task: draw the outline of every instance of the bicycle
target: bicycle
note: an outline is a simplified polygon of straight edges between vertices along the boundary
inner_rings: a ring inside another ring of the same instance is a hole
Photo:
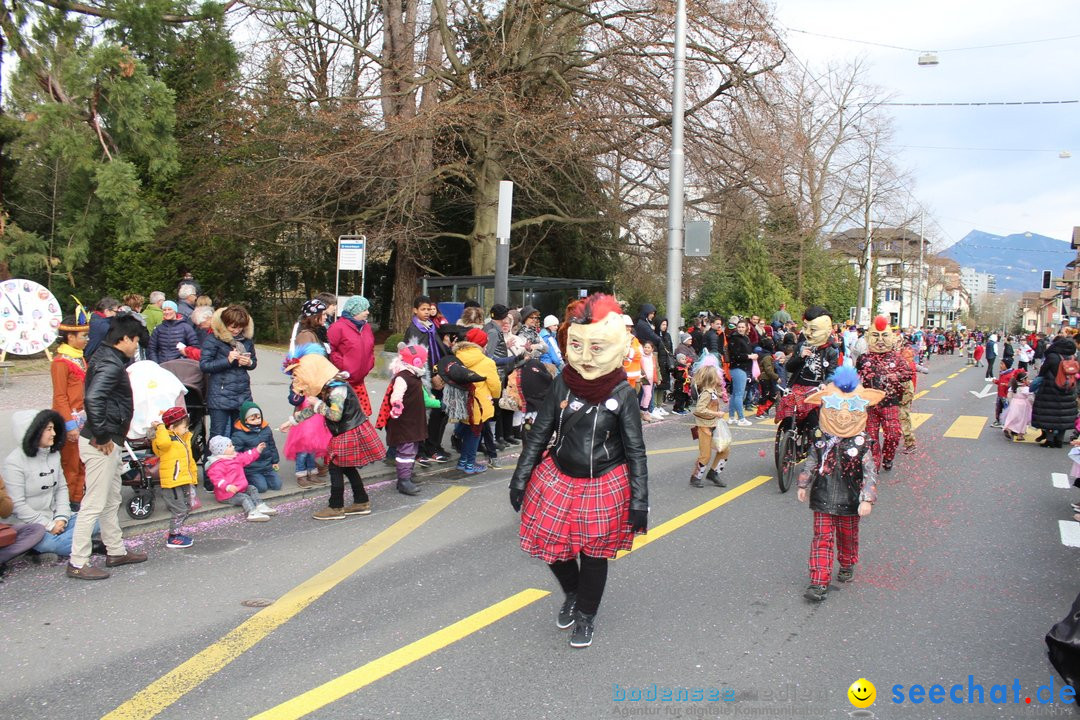
[[[774,443],[774,461],[777,473],[777,479],[780,492],[785,493],[789,490],[796,473],[796,469],[808,456],[812,441],[812,429],[816,424],[816,415],[818,408],[806,406],[796,400],[794,411],[779,422]],[[791,394],[791,388],[780,388],[781,399],[780,406],[789,405],[785,401]],[[798,417],[801,407],[804,411],[802,419]],[[778,417],[782,409],[778,408]]]

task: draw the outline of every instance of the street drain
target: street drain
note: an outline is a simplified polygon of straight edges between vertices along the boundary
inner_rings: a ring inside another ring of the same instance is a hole
[[[241,605],[245,607],[256,608],[268,607],[274,602],[273,600],[261,598],[253,598],[241,602]]]

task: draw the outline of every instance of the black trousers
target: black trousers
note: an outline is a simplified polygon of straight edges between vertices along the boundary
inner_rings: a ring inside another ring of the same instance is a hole
[[[344,479],[348,477],[352,492],[354,503],[364,503],[369,501],[369,497],[363,484],[358,468],[354,467],[340,467],[331,463],[328,468],[331,488],[328,505],[332,508],[344,508]]]
[[[551,563],[549,566],[559,582],[564,594],[577,593],[576,607],[582,614],[593,615],[597,612],[606,584],[608,563],[606,559],[593,557],[580,553],[580,566],[578,559],[573,559]]]

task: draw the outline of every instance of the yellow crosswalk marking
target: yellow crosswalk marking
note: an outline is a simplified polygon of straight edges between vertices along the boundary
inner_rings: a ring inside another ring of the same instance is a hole
[[[976,439],[980,436],[981,432],[987,421],[987,418],[983,416],[976,416],[960,415],[952,424],[949,429],[945,432],[944,437],[970,439]]]
[[[468,636],[550,594],[551,592],[537,589],[527,589],[478,612],[368,663],[264,712],[254,716],[253,720],[291,720],[305,716],[455,642]]]
[[[621,558],[701,517],[769,481],[773,479],[771,475],[761,475],[743,483],[706,502],[691,509],[665,522],[654,528],[649,528],[647,535],[637,535],[631,550],[619,552],[616,557]]]
[[[930,413],[909,413],[911,421],[911,426],[913,430],[917,429],[933,415]]]
[[[426,522],[468,491],[467,487],[456,486],[447,489],[410,512],[405,516],[325,569],[286,593],[272,604],[249,618],[213,644],[161,677],[104,717],[109,720],[151,719],[226,666],[316,600]]]

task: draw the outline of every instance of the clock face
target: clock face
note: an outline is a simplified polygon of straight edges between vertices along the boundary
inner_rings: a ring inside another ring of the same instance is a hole
[[[56,340],[62,315],[59,303],[51,291],[36,282],[19,279],[10,279],[0,283],[0,348],[6,353],[17,355],[32,355],[43,351]]]

